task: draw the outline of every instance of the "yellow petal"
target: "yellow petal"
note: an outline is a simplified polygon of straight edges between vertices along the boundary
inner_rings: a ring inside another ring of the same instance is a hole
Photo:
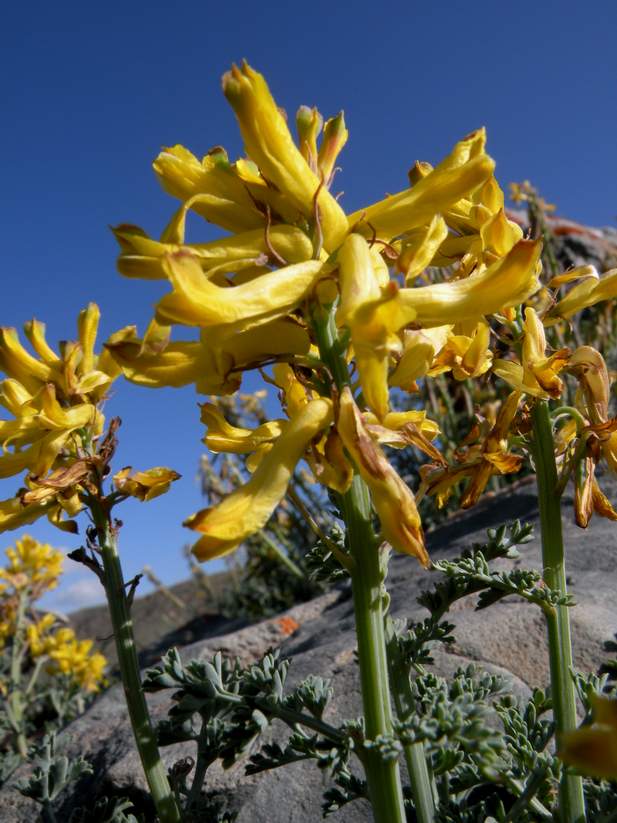
[[[223,555],[233,550],[247,537],[263,527],[278,504],[284,496],[295,467],[309,444],[332,420],[331,402],[319,398],[309,403],[291,420],[283,433],[271,449],[262,459],[251,480],[224,499],[218,506],[201,511],[190,517],[184,524],[202,533],[203,537],[193,546],[193,552],[199,560],[206,560]]]
[[[130,474],[132,468],[126,467],[114,475],[113,479],[116,489],[123,493],[137,498],[142,501],[149,501],[167,492],[174,481],[181,477],[178,473],[166,467],[154,467],[145,471],[140,471]]]
[[[389,380],[390,385],[398,387],[408,391],[414,390],[416,380],[425,376],[431,367],[436,356],[446,344],[452,325],[443,325],[424,330],[407,330],[403,332],[403,353],[396,367],[390,375]]]
[[[317,201],[325,248],[331,251],[339,246],[347,231],[347,219],[342,209],[311,169],[293,140],[285,119],[278,108],[262,75],[243,62],[241,67],[234,66],[223,78],[223,92],[236,113],[247,154],[258,166],[263,176],[290,200],[303,216],[311,219],[315,211],[315,198]]]
[[[79,369],[82,374],[86,374],[95,368],[95,358],[94,349],[100,318],[100,310],[96,303],[90,303],[87,308],[81,311],[78,318],[78,328],[79,340],[82,352],[82,358]]]
[[[249,453],[254,451],[265,442],[270,442],[278,438],[283,431],[284,421],[277,420],[265,422],[254,430],[231,425],[225,418],[220,408],[211,403],[204,403],[201,407],[201,422],[208,427],[207,433],[202,442],[213,452],[229,452],[241,454]]]
[[[484,153],[485,135],[483,129],[472,133],[457,144],[451,154],[428,174],[410,188],[354,213],[349,218],[350,227],[366,227],[366,232],[375,231],[379,237],[392,238],[430,222],[436,214],[443,213],[447,208],[482,184],[494,171],[494,161]]]
[[[359,410],[348,387],[341,394],[339,416],[337,422],[337,429],[360,475],[369,488],[374,507],[379,517],[384,537],[396,550],[417,557],[423,566],[428,567],[430,561],[424,543],[421,523],[413,494],[388,461],[379,447],[373,440],[366,429]]]
[[[397,267],[405,276],[406,285],[410,285],[414,279],[420,275],[430,264],[441,245],[448,235],[448,228],[446,223],[440,215],[435,215],[428,225],[406,236],[403,241],[401,253],[397,262]]]
[[[584,774],[597,778],[609,780],[617,780],[617,730],[610,725],[595,725],[585,726],[573,731],[563,733],[560,739],[558,753],[563,762],[575,768]]]
[[[256,265],[260,261],[273,263],[283,261],[294,263],[310,260],[313,256],[312,242],[302,230],[288,225],[274,225],[266,232],[265,223],[263,228],[245,232],[208,243],[182,245],[178,243],[154,241],[137,226],[121,225],[112,229],[122,249],[117,263],[119,272],[126,277],[152,279],[167,279],[162,263],[166,255],[179,251],[181,247],[189,250],[199,260],[202,270],[210,276],[214,269],[217,273],[233,272]]]
[[[424,327],[438,326],[496,313],[507,307],[519,304],[539,288],[537,277],[542,242],[522,240],[514,246],[507,256],[480,272],[463,279],[416,288],[405,288],[382,310],[388,313],[388,323],[393,330],[397,330],[412,322]]]
[[[244,183],[231,169],[224,152],[213,152],[199,161],[190,151],[179,145],[161,151],[153,166],[163,188],[171,195],[185,201],[191,200],[191,208],[207,220],[214,223],[231,232],[240,232],[263,227],[265,218],[257,209]]]
[[[205,279],[198,260],[191,254],[182,252],[166,258],[163,264],[174,291],[161,299],[157,306],[157,321],[164,323],[177,323],[193,326],[226,328],[230,334],[288,314],[306,297],[322,275],[323,263],[313,260],[285,267],[266,274],[254,281],[233,287],[222,288]]]

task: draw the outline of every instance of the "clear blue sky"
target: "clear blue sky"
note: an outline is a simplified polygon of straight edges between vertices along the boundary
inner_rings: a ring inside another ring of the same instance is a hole
[[[107,225],[133,221],[156,235],[168,220],[175,202],[161,192],[150,167],[160,147],[181,142],[199,155],[220,143],[234,156],[242,152],[234,118],[221,92],[220,77],[231,63],[244,57],[266,75],[278,101],[292,117],[299,104],[317,105],[327,117],[344,107],[350,132],[339,181],[349,211],[406,185],[406,172],[415,159],[438,161],[461,136],[484,124],[501,183],[529,177],[565,216],[595,225],[614,224],[617,212],[616,171],[617,5],[613,2],[509,3],[481,2],[279,3],[136,2],[72,2],[11,3],[4,9],[0,39],[3,124],[0,134],[2,169],[2,325],[19,325],[34,316],[47,322],[51,340],[73,337],[77,312],[92,299],[102,307],[104,335],[131,322],[144,328],[161,285],[124,280],[115,271],[116,245]],[[125,506],[122,548],[127,575],[149,562],[167,582],[187,575],[179,547],[192,537],[179,522],[201,505],[196,479],[201,437],[196,394],[190,390],[155,392],[119,383],[108,409],[124,419],[118,465],[171,465],[184,475],[169,495],[150,504]],[[81,605],[97,595],[96,587],[74,570],[65,582],[61,607]],[[35,536],[74,548],[79,542],[41,524],[29,528]],[[193,222],[194,240],[211,238],[212,231]],[[10,497],[16,483],[3,480],[0,493]],[[12,534],[6,534],[0,548],[10,545]]]

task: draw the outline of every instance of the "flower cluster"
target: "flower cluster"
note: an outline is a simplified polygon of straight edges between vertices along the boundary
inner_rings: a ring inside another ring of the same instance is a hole
[[[93,640],[78,640],[71,628],[57,625],[57,618],[52,614],[48,613],[35,622],[29,624],[27,628],[27,638],[30,655],[34,659],[46,657],[48,661],[45,668],[50,676],[66,676],[82,689],[91,692],[98,691],[104,681],[104,672],[108,661],[101,653],[93,651]]]
[[[81,510],[80,483],[87,474],[86,458],[91,455],[93,444],[103,431],[104,419],[99,406],[113,380],[119,375],[119,368],[108,351],[96,356],[94,349],[100,314],[96,304],[90,304],[78,317],[78,341],[61,343],[59,354],[46,341],[44,323],[34,320],[24,325],[24,332],[36,355],[31,354],[21,343],[17,331],[11,328],[0,328],[0,369],[8,376],[0,384],[0,403],[14,418],[0,422],[0,435],[3,451],[0,457],[0,477],[4,478],[25,473],[25,486],[12,498],[0,502],[0,531],[10,530],[33,522],[43,515],[62,530],[75,531],[75,523],[70,519]]]
[[[252,478],[217,505],[194,514],[185,523],[201,535],[193,550],[203,560],[227,553],[264,525],[284,495],[296,464],[305,459],[317,481],[343,495],[357,473],[367,483],[384,537],[398,550],[429,564],[414,496],[387,459],[383,449],[413,446],[432,458],[423,475],[423,491],[445,499],[454,484],[466,479],[465,506],[474,503],[493,474],[517,472],[522,459],[510,451],[508,440],[524,398],[558,398],[563,386],[559,373],[571,363],[566,347],[547,355],[543,323],[560,323],[575,311],[617,294],[617,278],[613,272],[602,279],[588,271],[571,272],[551,289],[580,280],[561,300],[541,285],[541,242],[523,238],[522,229],[507,217],[482,128],[468,135],[437,165],[415,163],[405,189],[347,215],[333,190],[339,155],[349,137],[342,113],[325,121],[315,108],[300,107],[296,117],[297,141],[262,76],[245,63],[224,75],[223,90],[237,117],[246,155],[233,162],[219,145],[200,159],[180,145],[164,149],[153,165],[164,190],[181,202],[158,241],[136,226],[123,223],[114,230],[120,246],[119,271],[127,277],[165,281],[170,289],[156,304],[154,316],[142,339],[133,325],[114,334],[106,346],[129,380],[146,387],[195,385],[199,392],[220,397],[238,391],[246,371],[258,369],[277,389],[284,415],[253,430],[230,425],[215,402],[201,407],[210,450],[246,454]],[[440,429],[421,409],[394,412],[392,391],[417,392],[418,382],[446,373],[460,381],[492,373],[511,384],[515,392],[480,425],[453,467],[448,467],[434,444]],[[190,210],[228,233],[211,243],[186,242],[186,216]],[[521,351],[520,360],[490,348],[495,329]],[[171,341],[174,326],[195,328],[195,340]]]

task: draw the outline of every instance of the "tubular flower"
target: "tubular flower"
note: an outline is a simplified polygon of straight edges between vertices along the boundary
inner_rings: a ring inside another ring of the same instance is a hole
[[[548,287],[557,287],[570,282],[579,281],[569,291],[566,296],[556,302],[554,306],[549,310],[546,320],[546,325],[552,325],[560,319],[569,319],[575,314],[584,309],[603,301],[609,300],[617,297],[617,268],[609,270],[601,278],[594,266],[586,265],[571,270],[552,279]]]
[[[186,520],[185,525],[203,534],[193,548],[193,553],[201,560],[211,559],[228,553],[238,546],[244,539],[262,528],[284,496],[296,465],[313,439],[332,422],[332,404],[322,398],[310,402],[291,420],[270,451],[264,456],[249,482],[225,498],[218,506],[200,511]]]
[[[424,539],[420,519],[413,494],[388,461],[379,447],[370,436],[366,429],[360,412],[349,389],[345,388],[341,395],[339,416],[336,425],[344,445],[353,460],[360,475],[369,487],[375,509],[379,517],[384,538],[398,551],[415,556],[425,568],[431,564],[424,543]]]
[[[608,780],[617,780],[617,699],[596,694],[592,696],[593,719],[591,724],[563,734],[560,740],[558,754],[564,763],[591,777]]]
[[[522,365],[511,361],[497,360],[492,371],[516,389],[536,397],[546,399],[550,397],[559,398],[563,391],[563,383],[557,374],[566,367],[570,354],[570,349],[563,348],[546,358],[546,339],[543,326],[534,309],[528,306],[525,310],[524,333],[522,351]]]

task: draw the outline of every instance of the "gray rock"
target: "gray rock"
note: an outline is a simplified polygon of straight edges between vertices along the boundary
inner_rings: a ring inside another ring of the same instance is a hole
[[[292,684],[314,672],[332,679],[335,695],[328,712],[332,722],[359,714],[360,699],[354,653],[353,606],[348,592],[333,592],[287,612],[300,626],[291,638],[283,639],[288,625],[276,619],[183,647],[182,658],[209,657],[218,649],[247,661],[258,657],[272,646],[282,644],[283,653],[293,659],[289,678]],[[449,617],[455,624],[456,645],[449,651],[436,653],[436,670],[446,676],[472,661],[482,670],[508,675],[515,692],[526,695],[533,686],[546,686],[548,671],[544,626],[538,608],[507,598],[485,611],[475,612],[473,598],[459,602]],[[617,629],[614,596],[617,573],[615,569],[615,524],[597,517],[586,532],[573,526],[571,509],[565,510],[564,519],[571,589],[578,604],[572,611],[575,663],[582,670],[596,670],[604,658],[602,645]],[[301,764],[246,778],[241,762],[228,771],[213,767],[207,787],[225,794],[239,811],[238,823],[303,823],[321,820],[322,776],[314,766]],[[70,725],[60,737],[64,750],[94,759],[99,787],[103,779],[120,787],[143,789],[145,784],[134,748],[119,686],[107,691],[86,714]],[[483,542],[486,528],[519,518],[537,522],[537,500],[533,480],[496,497],[486,497],[476,509],[458,516],[428,535],[429,550],[435,559],[453,556],[473,541]],[[431,578],[413,559],[398,555],[392,558],[388,583],[394,616],[422,619],[427,613],[415,600],[422,589],[431,586]],[[2,821],[33,821],[36,813],[31,803],[9,788],[2,793]],[[367,804],[352,804],[331,819],[352,823],[371,820]],[[519,565],[540,568],[539,538],[523,548]],[[154,718],[161,719],[168,708],[166,693],[148,697]],[[194,753],[188,745],[162,751],[169,767],[177,759]],[[601,481],[609,497],[617,498],[617,485]],[[282,734],[275,724],[272,735]]]

